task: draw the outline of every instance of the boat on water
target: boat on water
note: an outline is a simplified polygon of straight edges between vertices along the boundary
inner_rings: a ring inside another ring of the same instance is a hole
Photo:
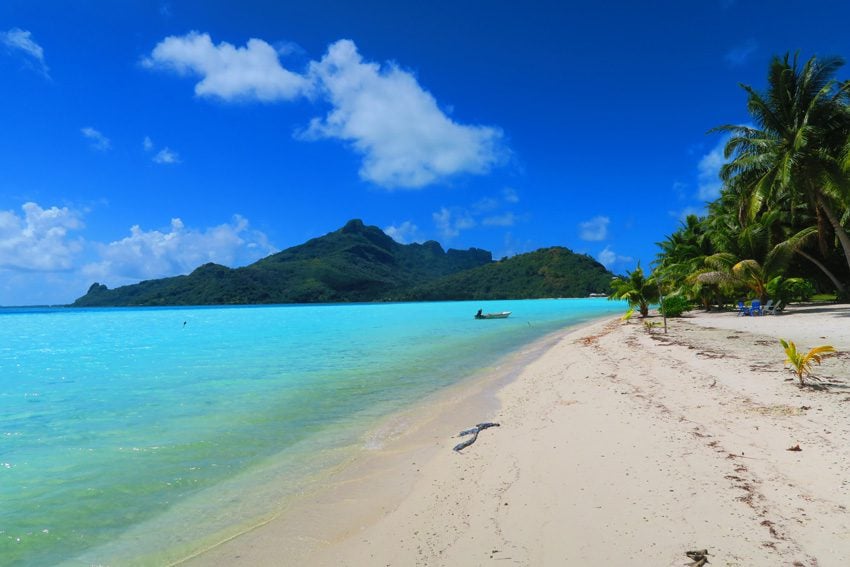
[[[508,311],[488,313],[482,313],[482,310],[478,309],[480,310],[475,314],[475,319],[503,319],[508,317],[512,312]]]

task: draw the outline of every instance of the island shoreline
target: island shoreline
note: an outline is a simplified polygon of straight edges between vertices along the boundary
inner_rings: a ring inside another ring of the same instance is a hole
[[[826,360],[820,372],[831,379],[826,390],[796,387],[782,368],[782,352],[775,337],[784,336],[808,347],[830,341],[841,351],[850,351],[847,306],[796,308],[779,317],[736,318],[734,313],[698,314],[670,322],[670,333],[646,332],[640,322],[594,321],[547,336],[552,343],[507,380],[483,378],[459,391],[404,424],[408,429],[348,467],[324,493],[303,500],[276,520],[185,562],[190,565],[238,564],[383,565],[478,565],[500,558],[527,565],[621,564],[632,559],[655,565],[680,565],[689,549],[707,548],[721,565],[828,564],[850,555],[850,495],[842,473],[850,466],[850,452],[840,441],[850,436],[843,380],[850,366],[845,355]],[[457,432],[483,421],[501,422],[461,453],[452,452]],[[495,394],[499,404],[481,404]]]

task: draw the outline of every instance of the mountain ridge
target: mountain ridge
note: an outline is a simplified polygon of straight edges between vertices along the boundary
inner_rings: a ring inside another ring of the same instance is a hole
[[[281,251],[243,267],[232,268],[212,263],[203,264],[189,274],[145,281],[112,289],[100,283],[92,284],[87,293],[72,303],[73,307],[116,306],[157,306],[353,302],[585,296],[594,292],[607,291],[612,274],[589,256],[576,254],[563,247],[548,248],[494,262],[489,251],[477,248],[444,250],[437,241],[408,244],[399,244],[377,227],[364,224],[361,219],[353,219],[337,230]]]

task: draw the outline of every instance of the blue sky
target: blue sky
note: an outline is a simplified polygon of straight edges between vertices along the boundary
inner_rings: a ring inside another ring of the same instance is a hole
[[[485,247],[498,258],[557,244],[591,255],[618,273],[651,263],[660,242],[688,212],[700,212],[717,193],[723,139],[705,132],[719,124],[747,122],[743,82],[762,89],[770,57],[787,52],[850,57],[850,5],[843,2],[534,2],[480,0],[416,2],[163,1],[60,1],[4,0],[0,12],[0,305],[70,303],[96,281],[112,286],[185,273],[208,260],[235,267],[336,229],[353,217],[382,228],[402,243],[435,239],[446,248]]]

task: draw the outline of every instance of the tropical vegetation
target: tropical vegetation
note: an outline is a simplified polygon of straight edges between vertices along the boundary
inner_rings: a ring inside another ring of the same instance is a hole
[[[660,250],[648,282],[664,282],[665,295],[681,296],[708,309],[746,299],[791,301],[810,298],[815,294],[835,294],[841,301],[850,299],[850,107],[850,81],[835,78],[844,61],[836,57],[801,59],[789,54],[771,59],[766,88],[762,93],[744,84],[751,125],[729,124],[712,129],[729,137],[724,149],[726,162],[720,172],[722,187],[719,197],[708,204],[705,216],[688,215],[678,230],[659,243]]]
[[[786,341],[780,338],[780,342],[785,352],[786,356],[785,364],[790,366],[797,376],[801,387],[805,385],[804,374],[812,378],[812,364],[820,364],[824,357],[836,352],[836,349],[830,345],[823,345],[811,348],[807,353],[800,352],[793,341]]]
[[[659,294],[658,284],[651,278],[645,276],[639,263],[635,270],[627,273],[625,277],[616,277],[611,282],[612,293],[609,297],[610,300],[627,300],[629,305],[637,308],[643,318],[649,314],[649,308],[650,304],[658,300]]]

